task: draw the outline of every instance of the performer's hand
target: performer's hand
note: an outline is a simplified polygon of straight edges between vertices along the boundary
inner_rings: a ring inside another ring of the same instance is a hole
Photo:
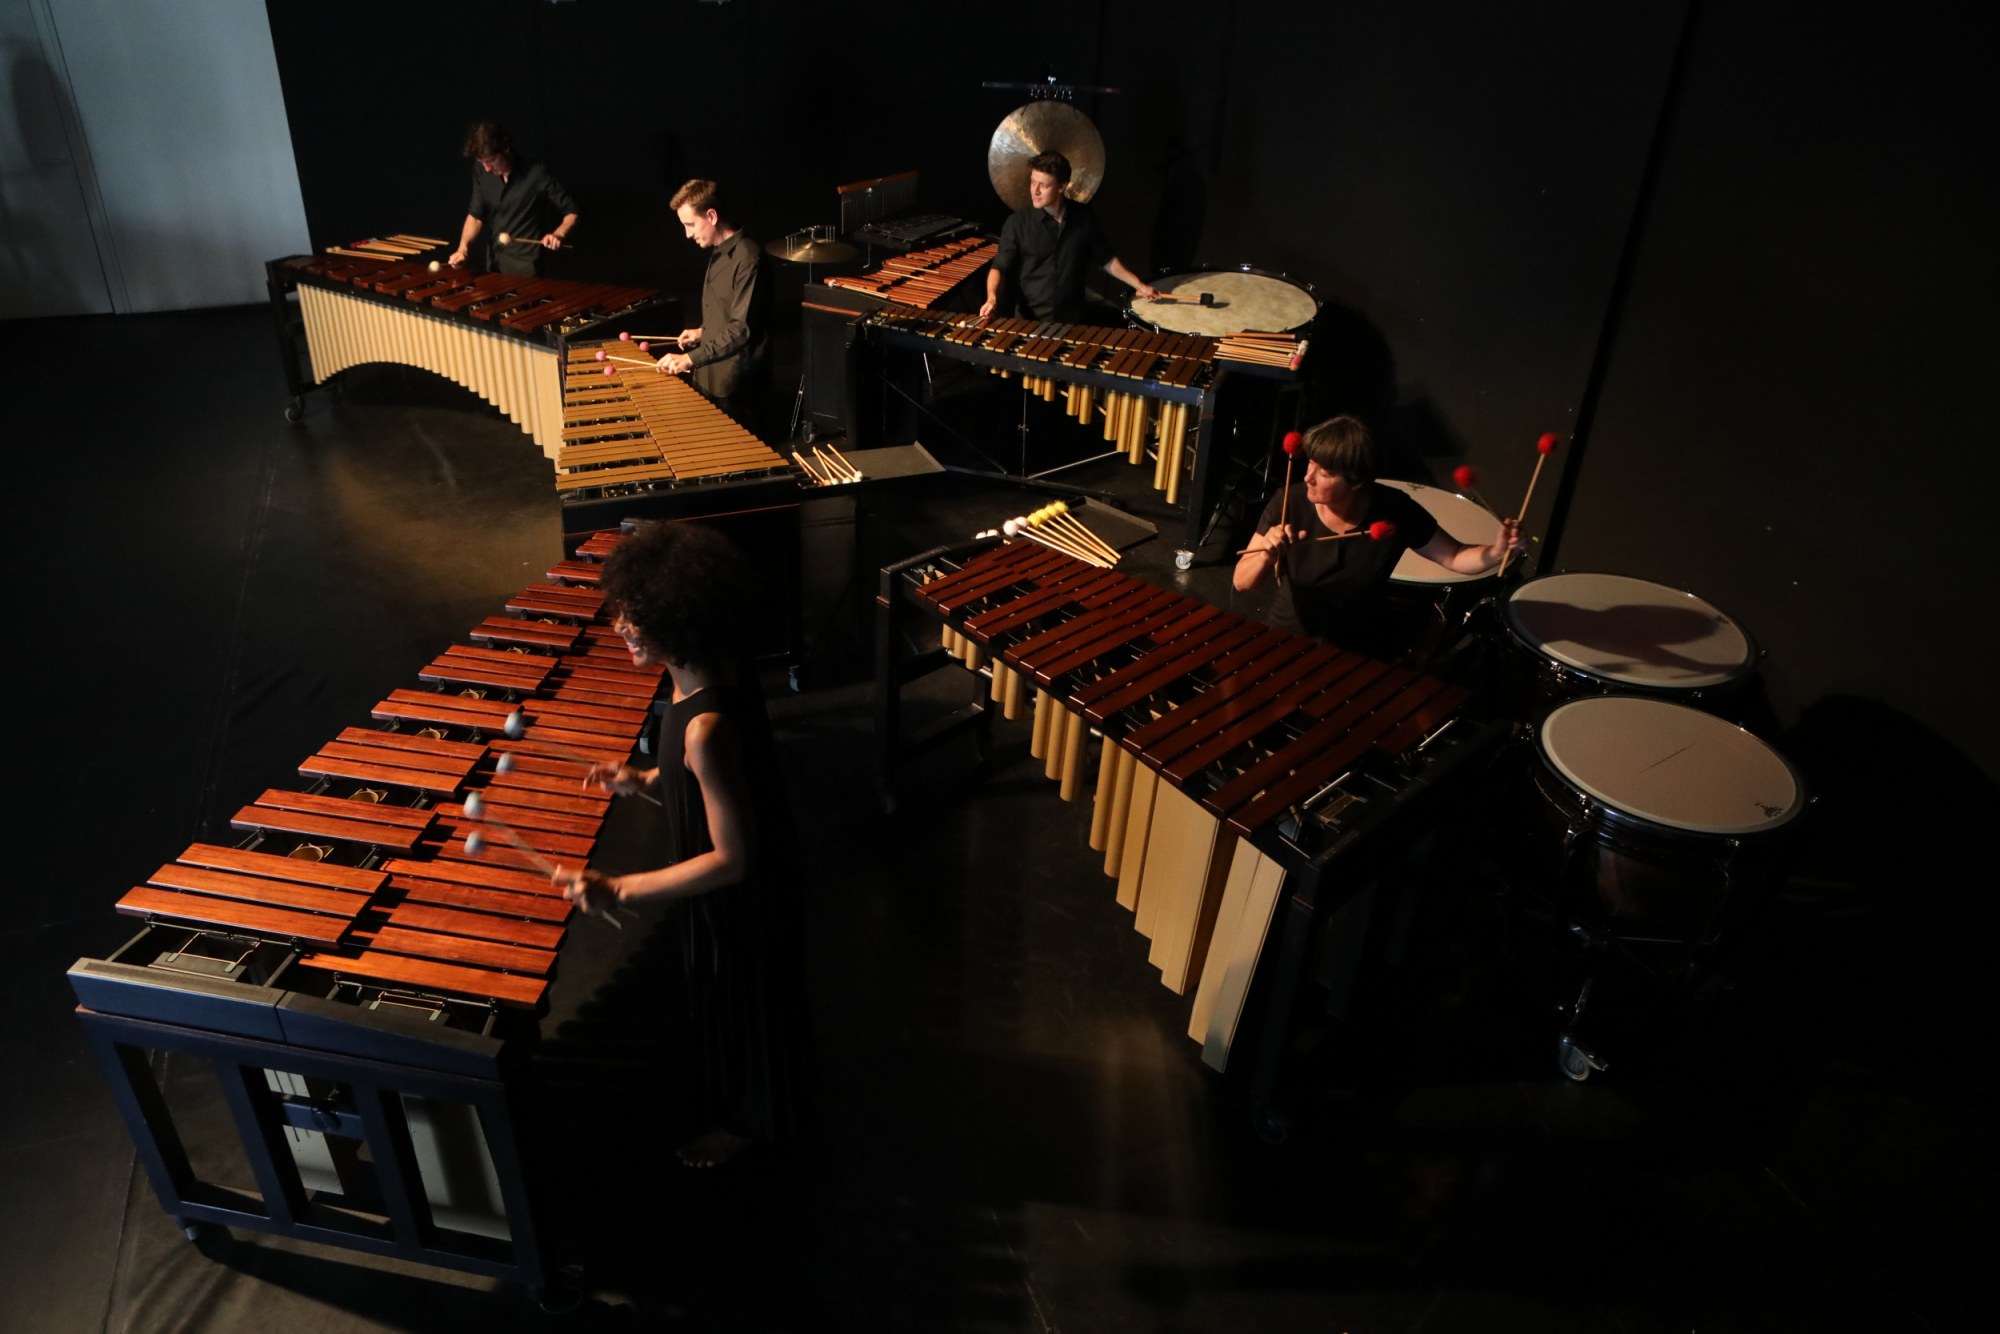
[[[693,365],[690,357],[683,353],[676,352],[664,355],[657,361],[657,368],[662,372],[674,374],[685,374],[691,372]]]
[[[622,795],[631,795],[639,792],[651,782],[658,770],[636,770],[622,764],[600,762],[592,765],[585,775],[582,784],[584,788],[615,792]]]
[[[1501,532],[1494,542],[1485,552],[1492,565],[1498,565],[1510,550],[1516,553],[1523,553],[1528,545],[1521,533],[1518,519],[1509,518],[1502,520]]]
[[[979,307],[978,316],[982,321],[990,318],[997,306],[997,298],[989,298]]]
[[[1157,288],[1149,284],[1142,283],[1135,289],[1135,293],[1139,298],[1151,301],[1158,300],[1161,294]]]
[[[676,345],[682,350],[698,344],[701,340],[703,332],[701,328],[691,328],[682,330],[676,340]]]
[[[447,264],[453,268],[460,268],[464,266],[467,255],[465,248],[461,247],[452,252],[447,259]]]
[[[566,900],[577,905],[586,915],[615,906],[620,902],[617,879],[589,867],[572,872],[559,867],[552,874],[552,883],[561,890]]]
[[[1277,555],[1281,553],[1283,548],[1306,537],[1305,529],[1292,527],[1280,522],[1257,536],[1253,544],[1258,549]]]
[[[563,238],[555,232],[551,232],[543,236],[541,243],[543,247],[552,251],[561,249],[563,244]]]

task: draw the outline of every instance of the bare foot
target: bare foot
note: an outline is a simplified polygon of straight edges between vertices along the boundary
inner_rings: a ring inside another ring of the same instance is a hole
[[[726,1130],[717,1128],[685,1144],[677,1151],[679,1159],[684,1165],[701,1168],[719,1167],[727,1163],[754,1141]]]

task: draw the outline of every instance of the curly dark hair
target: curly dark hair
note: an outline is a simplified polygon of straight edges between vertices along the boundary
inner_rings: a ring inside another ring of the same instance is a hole
[[[752,615],[754,589],[744,556],[720,532],[695,522],[660,521],[640,524],[617,544],[606,562],[602,582],[607,610],[630,621],[653,647],[671,661],[710,670],[731,665],[743,652],[742,628]]]

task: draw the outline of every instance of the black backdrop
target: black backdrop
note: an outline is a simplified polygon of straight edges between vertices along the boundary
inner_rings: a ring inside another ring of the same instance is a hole
[[[1829,699],[1859,696],[1949,739],[1989,774],[2000,768],[2000,729],[1987,687],[1985,506],[1999,482],[1981,389],[1995,363],[1996,122],[1989,43],[1966,20],[1907,6],[1863,22],[1818,6],[1689,6],[1681,0],[1498,6],[1467,0],[1402,4],[1018,3],[992,12],[882,0],[860,6],[676,0],[354,0],[342,6],[269,6],[307,214],[316,244],[393,230],[456,234],[468,178],[455,148],[469,118],[490,115],[553,165],[586,207],[570,272],[693,287],[700,261],[670,221],[666,197],[690,173],[724,180],[760,240],[834,217],[835,184],[912,167],[924,173],[919,207],[997,224],[1003,212],[984,177],[992,128],[1025,97],[979,84],[1042,76],[1121,89],[1077,99],[1107,141],[1101,212],[1123,257],[1141,271],[1240,261],[1309,278],[1325,299],[1309,411],[1362,410],[1397,448],[1398,472],[1441,474],[1470,461],[1496,506],[1518,502],[1542,431],[1573,432],[1657,127],[1665,146],[1586,450],[1579,458],[1558,559],[1565,568],[1614,570],[1694,589],[1742,619],[1770,652],[1765,680],[1788,723]],[[1532,526],[1546,526],[1560,478],[1543,478]],[[1671,78],[1684,21],[1691,21],[1681,79]]]

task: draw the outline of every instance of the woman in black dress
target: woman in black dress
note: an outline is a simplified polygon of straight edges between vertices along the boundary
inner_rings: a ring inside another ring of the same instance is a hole
[[[752,603],[741,555],[715,531],[689,523],[654,523],[628,534],[607,561],[603,581],[607,608],[635,663],[667,667],[672,701],[659,726],[656,769],[598,764],[585,784],[626,794],[645,791],[662,804],[666,847],[656,868],[615,877],[593,869],[564,875],[566,895],[588,912],[613,904],[676,900],[688,980],[689,1017],[698,1050],[700,1093],[713,1129],[680,1148],[681,1160],[693,1166],[719,1166],[752,1142],[785,1138],[799,1131],[804,1115],[807,1047],[803,984],[803,926],[789,808],[763,702],[735,635]]]

